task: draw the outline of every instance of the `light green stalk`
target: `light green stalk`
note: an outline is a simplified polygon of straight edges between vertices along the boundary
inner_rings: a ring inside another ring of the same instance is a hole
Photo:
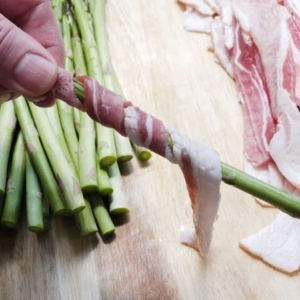
[[[93,211],[94,216],[98,225],[100,231],[103,236],[107,236],[115,231],[115,227],[107,210],[104,202],[100,194],[94,193],[89,194],[91,204]]]
[[[25,145],[23,137],[21,131],[20,131],[17,138],[13,153],[11,167],[7,183],[6,195],[5,200],[2,216],[1,223],[4,226],[12,228],[18,228],[18,223],[23,195],[23,191],[25,179]]]
[[[87,69],[87,74],[97,80],[100,84],[104,85],[104,80],[101,67],[101,62],[96,42],[94,36],[93,28],[91,26],[89,16],[86,11],[83,2],[79,0],[71,0],[76,16],[77,21],[81,37],[83,47],[83,51],[85,58]],[[112,130],[97,123],[96,126],[96,132],[98,133],[97,152],[98,150],[99,161],[103,167],[105,165],[107,166],[112,164],[116,159],[116,151],[114,148],[113,140],[114,142],[113,134],[113,130]],[[76,33],[78,39],[80,34]]]
[[[2,104],[0,111],[0,159],[1,163],[0,174],[0,194],[4,194],[6,185],[7,175],[8,164],[10,153],[11,147],[16,126],[17,120],[14,109],[13,103],[10,101]]]
[[[89,202],[86,196],[85,197],[85,205],[86,205],[85,209],[78,213],[74,215],[79,234],[81,236],[85,236],[90,235],[98,231],[98,230],[93,214],[90,203]]]
[[[44,230],[43,219],[43,206],[42,199],[43,197],[40,184],[36,173],[31,163],[28,153],[26,153],[26,205],[27,225],[28,229],[34,232],[39,232]]]
[[[69,105],[62,101],[57,101],[58,111],[62,129],[69,153],[77,174],[79,170],[78,161],[78,144],[79,146],[76,130],[73,119],[73,108],[69,106]],[[65,69],[71,72],[74,72],[73,61],[73,55],[71,43],[71,38],[70,25],[68,17],[68,14],[64,14],[62,18],[62,33],[65,51],[66,55],[65,56]]]
[[[123,214],[129,212],[128,201],[128,199],[127,194],[123,185],[123,181],[120,173],[119,168],[117,163],[114,163],[112,166],[108,167],[108,173],[112,187],[113,187],[113,192],[112,194],[108,196],[109,206],[109,212],[112,214]]]
[[[113,189],[111,184],[110,179],[106,170],[102,169],[98,163],[97,166],[97,175],[99,190],[100,195],[104,196],[109,195],[113,193]]]
[[[79,177],[81,189],[85,192],[98,191],[99,187],[98,188],[97,174],[96,170],[97,166],[96,155],[96,136],[95,123],[87,114],[81,113],[80,116],[79,141],[78,152]],[[74,56],[74,64],[76,70],[85,70],[86,68],[84,63],[81,45],[78,44],[78,32],[74,22],[73,21],[72,30],[72,34],[75,36],[73,42],[74,46],[73,50]],[[79,57],[78,62],[75,58]]]
[[[105,85],[108,89],[113,91],[118,94],[123,95],[123,93],[114,69],[112,63],[111,58],[109,53],[108,40],[105,23],[106,23],[105,4],[105,0],[94,0],[89,2],[90,4],[90,10],[97,46],[99,53]],[[129,138],[123,136],[116,132],[114,132],[114,137],[116,148],[117,159],[119,162],[123,162],[131,160],[133,156],[131,145]],[[151,155],[150,151],[144,148],[141,152],[137,154],[137,157],[145,160],[150,159]]]
[[[46,111],[42,108],[36,106],[32,103],[28,103],[31,112],[36,126],[40,136],[41,140],[58,182],[67,209],[74,213],[78,212],[84,209],[85,205],[82,192],[79,185],[77,176],[75,172],[71,168],[65,157],[63,152],[61,148],[51,127]]]
[[[42,186],[44,191],[47,196],[53,212],[55,214],[63,214],[66,210],[62,200],[61,194],[45,153],[40,141],[39,137],[26,102],[22,96],[18,98],[13,100],[14,107],[25,141],[27,150],[30,156],[33,165],[37,173]]]
[[[52,129],[61,148],[67,161],[71,168],[74,172],[77,172],[69,151],[62,128],[60,120],[60,118],[58,110],[58,105],[56,104],[51,107],[45,108],[44,109],[46,112],[51,125]],[[64,116],[61,117],[64,118]],[[61,102],[63,101],[58,101]]]

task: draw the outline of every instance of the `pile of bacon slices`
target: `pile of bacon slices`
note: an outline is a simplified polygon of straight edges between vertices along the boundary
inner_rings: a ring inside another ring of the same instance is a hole
[[[300,0],[179,0],[186,4],[187,9],[184,14],[184,26],[187,30],[203,32],[211,34],[213,47],[216,59],[236,82],[237,95],[242,105],[244,120],[244,143],[245,171],[271,184],[300,195],[300,34]],[[244,239],[240,243],[241,247],[258,256],[276,268],[285,272],[292,272],[298,269],[300,265],[300,222],[280,212],[275,221],[269,226],[258,233]]]

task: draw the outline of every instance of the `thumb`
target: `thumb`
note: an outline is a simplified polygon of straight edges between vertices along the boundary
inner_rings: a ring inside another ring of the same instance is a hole
[[[34,97],[39,96],[49,91],[54,84],[57,78],[57,65],[54,59],[46,49],[33,38],[29,35],[21,30],[2,15],[0,13],[0,85],[7,89],[21,94],[27,97]]]

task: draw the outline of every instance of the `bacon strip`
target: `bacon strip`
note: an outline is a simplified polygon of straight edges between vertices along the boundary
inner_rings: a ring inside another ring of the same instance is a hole
[[[236,84],[242,104],[244,120],[244,148],[245,154],[248,160],[256,167],[265,165],[272,160],[269,151],[269,143],[275,132],[275,123],[271,114],[269,103],[269,98],[268,91],[264,76],[263,69],[258,51],[255,45],[251,40],[245,41],[244,35],[238,23],[235,27],[234,64],[234,71],[236,75]]]
[[[91,118],[105,126],[111,127],[123,135],[128,137],[137,144],[148,148],[154,152],[166,158],[170,161],[179,165],[183,173],[191,201],[191,205],[193,210],[193,220],[197,237],[197,243],[200,254],[204,256],[209,250],[212,238],[212,232],[213,226],[218,210],[220,198],[220,186],[222,175],[220,162],[218,154],[197,142],[181,134],[172,128],[166,128],[161,121],[146,113],[134,106],[129,102],[124,102],[122,97],[108,90],[92,79],[86,76],[79,77],[79,79],[84,85],[85,101],[80,107],[73,88],[73,81],[68,72],[60,68],[60,74],[59,78],[63,78],[63,88],[61,87],[62,82],[57,82],[52,91],[54,97],[58,97],[69,104],[76,104],[81,110],[86,111]],[[167,144],[170,136],[173,144],[172,148]],[[68,86],[70,90],[66,89]]]

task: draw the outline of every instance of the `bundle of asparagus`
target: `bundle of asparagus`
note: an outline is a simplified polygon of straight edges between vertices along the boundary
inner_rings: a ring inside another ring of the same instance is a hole
[[[0,159],[2,166],[0,173],[0,209],[2,227],[17,228],[25,191],[27,223],[29,230],[36,232],[44,231],[50,229],[50,215],[65,215],[74,217],[80,235],[87,235],[99,231],[103,236],[114,232],[115,228],[110,216],[112,214],[123,214],[129,212],[127,196],[124,190],[118,162],[126,162],[133,158],[133,149],[135,149],[138,158],[144,161],[151,157],[151,153],[146,149],[141,149],[132,144],[129,140],[110,129],[97,124],[87,115],[58,100],[53,107],[45,109],[40,108],[26,101],[23,96],[2,105],[0,109]],[[106,71],[105,66],[111,65],[104,26],[105,22],[104,1],[95,1],[88,6],[80,0],[65,1],[53,0],[52,4],[63,38],[65,49],[65,68],[75,75],[87,74],[96,79],[109,88],[121,92],[115,73]],[[97,13],[99,17],[95,18],[89,11]]]

